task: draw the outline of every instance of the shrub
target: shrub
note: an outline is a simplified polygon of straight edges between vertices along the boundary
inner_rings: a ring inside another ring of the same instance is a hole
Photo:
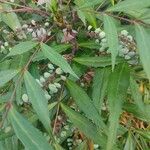
[[[96,149],[117,150],[141,149],[148,150],[150,145],[149,127],[150,117],[150,69],[149,65],[150,51],[150,34],[149,30],[150,24],[150,0],[92,0],[67,0],[21,0],[23,1],[14,0],[6,1],[0,0],[0,85],[0,110],[1,118],[0,148],[5,149],[53,150],[70,149],[79,150],[87,149],[91,150]]]

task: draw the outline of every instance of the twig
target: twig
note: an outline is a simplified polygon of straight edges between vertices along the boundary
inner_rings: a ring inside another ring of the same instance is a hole
[[[40,9],[35,9],[28,7],[24,7],[26,8],[21,8],[9,10],[2,10],[1,13],[6,13],[17,12],[15,13],[19,12],[17,13],[22,12],[31,13],[35,13],[40,15],[44,17],[48,17],[49,15],[50,14],[45,11],[39,10]]]
[[[55,132],[57,122],[57,118],[59,113],[60,107],[60,101],[62,100],[62,96],[64,88],[64,84],[63,83],[60,94],[58,101],[58,106],[57,107],[55,119],[53,127],[53,135]]]

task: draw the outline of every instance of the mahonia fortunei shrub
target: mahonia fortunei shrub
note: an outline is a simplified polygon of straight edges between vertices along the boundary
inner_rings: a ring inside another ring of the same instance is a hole
[[[149,65],[150,57],[150,0],[91,0],[74,0],[70,1],[64,0],[0,0],[0,125],[1,129],[0,134],[0,149],[10,149],[51,150],[110,150],[141,149],[148,150],[150,146],[149,128],[150,116],[150,69]]]

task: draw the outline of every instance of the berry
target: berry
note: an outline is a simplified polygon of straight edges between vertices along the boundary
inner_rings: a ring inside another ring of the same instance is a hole
[[[129,49],[125,48],[123,48],[119,51],[123,53],[123,54],[127,54],[129,51]]]
[[[48,64],[48,68],[52,70],[54,69],[54,66],[52,64]]]
[[[29,99],[27,94],[23,94],[22,97],[23,102],[28,102],[29,100]]]
[[[45,26],[48,27],[49,26],[49,22],[45,22]]]
[[[63,72],[61,68],[58,68],[55,70],[56,74],[61,75]]]
[[[61,137],[65,137],[67,134],[67,132],[66,131],[62,131],[60,135]]]
[[[51,95],[50,95],[47,93],[45,93],[45,96],[47,100],[50,100],[51,99]]]
[[[40,82],[43,83],[47,80],[43,79],[45,78],[41,76],[40,78]]]
[[[67,143],[68,146],[72,146],[72,143]]]
[[[49,37],[51,35],[51,31],[50,30],[47,34]]]
[[[88,27],[88,31],[89,31],[93,28],[92,27],[90,24]]]
[[[125,59],[127,60],[131,59],[131,57],[127,55],[125,55]]]
[[[127,54],[127,55],[131,57],[133,57],[137,54],[133,51],[132,51]]]
[[[100,146],[98,144],[94,144],[94,149],[96,149]]]
[[[95,31],[96,34],[101,32],[101,29],[100,28],[96,28]]]
[[[127,36],[128,39],[130,39],[128,40],[132,42],[133,41],[133,37],[130,35]]]
[[[27,23],[26,25],[25,23],[22,27],[23,29],[27,29],[28,27]]]
[[[107,41],[106,37],[105,39],[104,37],[101,41],[102,43],[106,43]]]
[[[11,130],[11,126],[9,126],[5,128],[4,132],[7,133]]]
[[[37,36],[35,32],[32,32],[32,37],[35,38],[37,37],[35,36]]]
[[[35,20],[31,20],[32,25],[34,25],[35,27],[36,23]]]
[[[48,78],[52,75],[48,72],[45,72],[44,74],[44,78]]]
[[[9,46],[8,42],[5,42],[4,45],[5,47]]]
[[[67,141],[68,142],[73,142],[73,139],[72,138],[68,138]]]
[[[58,91],[58,90],[54,84],[49,84],[49,88],[52,94],[53,93],[57,93]]]
[[[57,83],[54,83],[54,84],[57,88],[61,88],[61,84]]]
[[[46,30],[44,28],[40,28],[40,31],[42,35],[46,35]]]
[[[126,36],[128,35],[128,31],[126,30],[122,30],[121,33],[121,35]]]
[[[61,75],[61,79],[64,81],[66,81],[66,76]]]
[[[99,39],[97,39],[96,38],[95,43],[99,43]]]
[[[104,31],[103,31],[99,33],[99,36],[101,39],[105,37],[106,35]]]
[[[31,28],[27,28],[27,30],[29,33],[33,32],[33,29]]]

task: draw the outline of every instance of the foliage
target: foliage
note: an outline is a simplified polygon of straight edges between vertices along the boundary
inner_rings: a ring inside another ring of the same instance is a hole
[[[35,150],[112,150],[148,150],[150,146],[150,69],[149,65],[150,57],[150,0],[72,0],[5,0],[7,1],[0,0],[0,128],[0,150],[20,150],[24,149]]]

